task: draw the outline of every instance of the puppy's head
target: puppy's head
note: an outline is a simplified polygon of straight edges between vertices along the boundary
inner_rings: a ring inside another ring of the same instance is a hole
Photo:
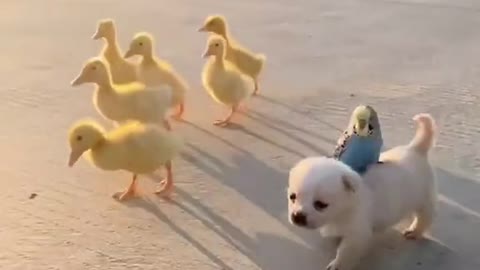
[[[316,229],[341,218],[347,215],[352,211],[356,204],[358,190],[361,179],[359,175],[352,170],[346,165],[336,160],[324,157],[314,157],[305,159],[296,164],[290,171],[289,177],[288,198],[289,222],[294,225],[310,229]]]

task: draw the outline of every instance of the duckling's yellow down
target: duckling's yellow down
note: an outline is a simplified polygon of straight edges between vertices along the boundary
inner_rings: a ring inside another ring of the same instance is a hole
[[[164,123],[169,130],[169,125],[166,119],[166,115],[171,99],[171,89],[167,86],[161,86],[148,88],[143,83],[135,82],[127,84],[113,84],[110,73],[108,64],[105,60],[95,57],[90,59],[86,62],[77,78],[72,81],[72,87],[86,83],[93,83],[97,85],[94,95],[93,100],[98,112],[106,118],[119,123],[131,120],[137,120],[142,122],[159,124]]]
[[[252,52],[238,43],[229,32],[228,25],[226,19],[223,15],[214,15],[207,17],[203,27],[200,28],[199,31],[210,32],[220,35],[226,40],[227,45],[226,56],[226,60],[232,62],[244,73],[253,79],[255,84],[255,91],[258,91],[258,78],[264,66],[267,57],[263,54],[256,54]]]
[[[110,19],[105,19],[98,22],[97,29],[95,33],[92,37],[95,41],[101,38],[105,39],[105,44],[100,54],[100,56],[106,59],[110,65],[111,69],[112,79],[114,83],[119,84],[127,83],[136,81],[138,78],[138,73],[137,66],[133,63],[125,59],[118,43],[117,38],[116,29],[115,25],[114,20]]]
[[[225,50],[226,42],[221,36],[213,35],[207,40],[207,48],[204,57],[213,56],[205,63],[202,74],[202,80],[204,87],[213,99],[218,102],[228,106],[238,106],[241,102],[247,98],[253,89],[252,85],[247,81],[248,79],[243,75],[239,69],[230,62],[225,61]]]
[[[145,124],[135,121],[130,121],[118,127],[111,131],[107,132],[96,122],[92,120],[83,120],[73,125],[69,132],[69,142],[72,154],[71,153],[70,165],[72,166],[85,151],[85,158],[98,168],[105,170],[125,170],[137,174],[145,174],[153,172],[173,159],[177,154],[183,144],[179,138],[175,137],[174,133],[165,131],[157,125]]]
[[[172,100],[171,107],[181,106],[180,111],[181,109],[180,116],[183,111],[183,107],[185,100],[185,96],[188,86],[185,80],[174,69],[168,62],[160,59],[155,55],[154,50],[155,44],[153,36],[151,34],[144,32],[140,32],[134,36],[130,44],[129,48],[125,54],[125,59],[139,54],[142,58],[139,67],[139,79],[148,86],[157,86],[163,84],[169,85],[172,89]]]
[[[204,57],[214,56],[205,63],[202,73],[202,79],[203,85],[209,95],[216,101],[230,107],[232,112],[223,120],[218,120],[213,123],[216,125],[220,125],[222,126],[228,124],[242,102],[249,97],[253,89],[246,76],[230,62],[225,60],[225,50],[226,42],[220,35],[213,35],[208,39],[207,48],[204,54]]]

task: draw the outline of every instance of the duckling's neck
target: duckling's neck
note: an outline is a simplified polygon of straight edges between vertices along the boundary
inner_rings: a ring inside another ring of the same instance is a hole
[[[113,81],[110,73],[107,73],[103,80],[99,80],[97,83],[99,87],[99,89],[106,90],[111,91],[109,90],[113,90]]]
[[[96,166],[104,170],[112,170],[117,169],[118,164],[115,164],[115,162],[112,162],[112,154],[114,150],[111,145],[106,139],[102,139],[102,140],[89,150],[86,157],[91,162]]]
[[[143,55],[143,59],[142,63],[146,65],[150,65],[155,63],[156,61],[156,57],[153,52],[153,50],[150,50],[144,54]]]
[[[214,60],[215,65],[216,65],[221,68],[224,69],[225,67],[225,59],[224,59],[225,57],[223,52],[222,54],[218,55],[215,56],[215,62]]]
[[[120,58],[122,57],[119,46],[118,44],[115,30],[112,30],[112,32],[105,36],[105,37],[106,42],[104,48],[104,54],[105,52],[107,58],[112,57]]]
[[[228,28],[226,25],[223,29],[220,29],[219,33],[218,31],[218,35],[222,36],[228,43],[229,40],[231,35],[229,33]]]

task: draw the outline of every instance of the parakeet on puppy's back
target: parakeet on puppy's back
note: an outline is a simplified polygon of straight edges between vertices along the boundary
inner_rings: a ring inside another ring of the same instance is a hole
[[[383,142],[379,120],[376,111],[370,106],[361,105],[356,107],[352,114],[350,122],[347,128],[337,141],[337,145],[334,151],[333,158],[337,159],[343,162],[359,173],[365,172],[368,166],[378,162]]]

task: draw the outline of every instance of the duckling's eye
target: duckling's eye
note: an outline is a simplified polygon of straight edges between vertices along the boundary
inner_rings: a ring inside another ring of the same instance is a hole
[[[96,66],[92,66],[91,69],[91,70],[95,70],[94,71],[98,68]]]
[[[296,194],[295,193],[291,193],[289,196],[290,201],[295,202],[296,198]]]
[[[78,135],[76,138],[77,141],[80,141],[84,138],[80,135]]]
[[[139,46],[143,46],[143,42],[139,42]]]
[[[313,204],[314,208],[318,211],[322,211],[328,207],[329,205],[326,203],[319,200],[315,200]]]
[[[219,43],[215,43],[215,45],[213,46],[218,47],[219,45]]]

